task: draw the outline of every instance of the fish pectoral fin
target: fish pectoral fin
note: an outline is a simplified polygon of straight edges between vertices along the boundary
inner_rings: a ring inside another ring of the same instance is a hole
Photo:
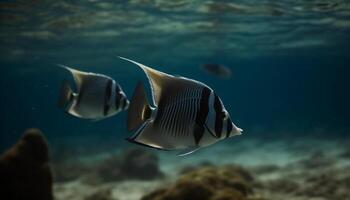
[[[195,146],[195,147],[188,148],[184,150],[179,152],[177,155],[178,156],[185,156],[191,154],[196,151],[200,148],[199,146]]]
[[[170,151],[167,149],[165,149],[158,146],[152,146],[152,145],[137,141],[132,137],[130,138],[126,138],[126,140],[132,143],[137,144],[141,146],[144,146],[149,148],[158,149],[156,150]]]

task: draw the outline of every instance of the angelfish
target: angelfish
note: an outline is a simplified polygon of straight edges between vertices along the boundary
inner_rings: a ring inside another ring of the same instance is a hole
[[[74,93],[68,81],[63,81],[59,99],[59,107],[64,108],[67,113],[79,118],[95,120],[100,120],[114,115],[128,108],[129,102],[125,94],[119,84],[114,80],[106,75],[81,71],[62,65],[58,65],[68,70],[73,76],[76,86],[77,91]]]
[[[183,77],[177,77],[161,72],[129,59],[121,57],[120,58],[133,63],[140,67],[147,75],[152,91],[153,107],[149,104],[143,84],[138,82],[128,112],[128,131],[136,131],[134,135],[126,140],[133,143],[164,150],[179,150],[178,156],[187,155],[201,148],[212,144],[224,139],[241,134],[242,130],[233,123],[221,100],[211,88],[201,82]]]

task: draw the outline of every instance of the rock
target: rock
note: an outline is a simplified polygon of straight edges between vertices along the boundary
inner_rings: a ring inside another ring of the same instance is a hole
[[[247,198],[239,192],[235,190],[228,189],[224,189],[219,191],[210,199],[213,200],[246,200]]]
[[[118,200],[112,197],[112,190],[108,188],[109,189],[103,189],[99,190],[91,195],[85,198],[85,200]]]
[[[52,190],[52,178],[51,169],[49,163],[49,146],[40,130],[36,129],[28,129],[17,143],[0,157],[0,175],[1,195],[1,199],[21,200],[26,199],[45,200],[49,200],[53,199]]]
[[[159,170],[159,161],[158,157],[154,154],[150,152],[137,148],[132,148],[134,149],[129,149],[122,152],[118,155],[111,157],[96,166],[96,171],[93,176],[85,178],[85,182],[91,184],[97,184],[105,182],[111,182],[136,179],[134,180],[151,180],[163,177],[163,173]]]
[[[253,180],[253,178],[248,171],[238,166],[228,165],[230,166],[218,167],[206,167],[187,173],[180,177],[174,185],[168,188],[163,188],[155,191],[143,197],[141,200],[190,200],[194,199],[209,200],[243,200],[247,199],[247,196],[252,193],[252,189],[250,185]]]
[[[161,177],[163,175],[160,171],[159,166],[158,168],[159,162],[159,161],[158,157],[154,154],[148,151],[147,151],[137,148],[133,149],[126,150],[123,154],[121,164],[121,171],[128,176],[126,177],[128,178],[134,178],[138,179],[149,180]]]

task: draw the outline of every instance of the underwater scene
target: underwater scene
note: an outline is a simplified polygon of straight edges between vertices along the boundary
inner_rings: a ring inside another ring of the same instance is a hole
[[[0,99],[0,198],[11,200],[197,200],[350,200],[350,2],[346,0],[217,0],[61,0],[1,0],[0,5],[0,86],[2,93]]]

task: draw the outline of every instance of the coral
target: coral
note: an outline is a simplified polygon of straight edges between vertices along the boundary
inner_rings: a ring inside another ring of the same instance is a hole
[[[25,199],[48,200],[53,199],[52,190],[52,178],[51,169],[49,163],[49,148],[46,140],[40,130],[36,129],[28,129],[17,143],[0,157],[0,173],[1,197],[2,199],[21,200]]]
[[[252,189],[250,185],[253,180],[253,178],[248,171],[238,166],[230,165],[222,167],[204,167],[187,173],[180,177],[172,187],[160,189],[153,192],[143,197],[142,200],[190,200],[194,199],[209,200],[242,200],[247,199],[247,196],[252,193]]]

